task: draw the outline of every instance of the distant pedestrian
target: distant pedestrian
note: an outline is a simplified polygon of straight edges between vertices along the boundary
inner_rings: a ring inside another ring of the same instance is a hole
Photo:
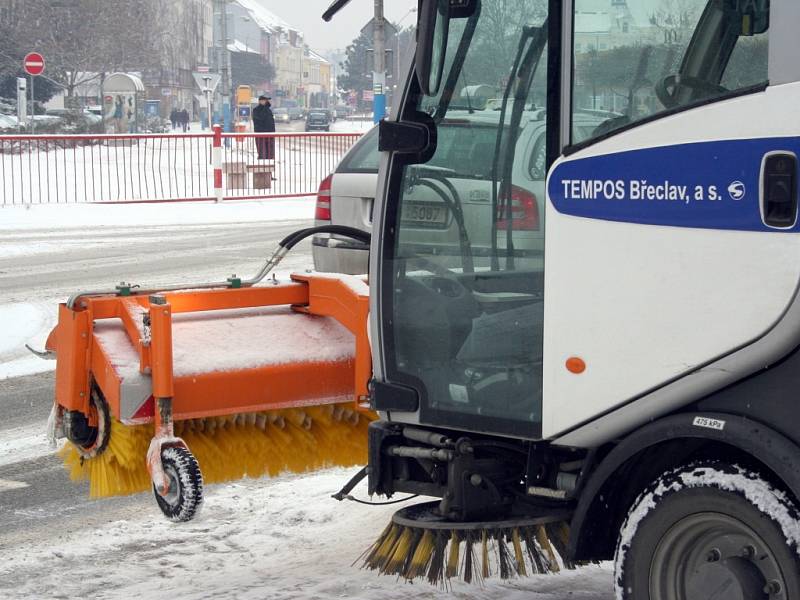
[[[254,108],[252,112],[252,117],[255,133],[275,133],[275,120],[271,108],[270,98],[263,95],[259,97],[259,105]],[[259,160],[273,159],[275,155],[275,142],[273,137],[256,137],[256,146]]]
[[[173,132],[176,128],[178,123],[178,112],[177,108],[173,108],[170,114],[170,119],[171,125]]]
[[[190,119],[189,114],[185,107],[180,113],[180,119],[184,134],[188,131]]]
[[[117,95],[115,102],[114,119],[117,133],[123,133],[123,122],[125,114],[124,109],[124,101],[121,95]]]

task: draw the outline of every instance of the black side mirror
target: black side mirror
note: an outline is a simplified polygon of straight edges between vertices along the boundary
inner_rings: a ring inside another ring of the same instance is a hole
[[[425,95],[432,96],[437,94],[441,85],[445,61],[449,30],[450,14],[450,0],[421,0],[419,12],[418,39],[416,58],[416,73],[421,89]]]

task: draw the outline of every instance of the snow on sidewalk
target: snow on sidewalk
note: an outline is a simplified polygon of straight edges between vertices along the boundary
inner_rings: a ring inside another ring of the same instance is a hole
[[[371,119],[345,120],[340,119],[332,123],[330,131],[338,133],[364,133],[372,129],[375,125]]]
[[[312,474],[253,480],[208,487],[204,508],[194,521],[180,525],[164,520],[150,495],[142,495],[142,509],[137,519],[90,526],[66,538],[53,538],[6,553],[0,565],[0,596],[24,599],[49,597],[110,599],[131,598],[196,600],[218,598],[279,600],[345,598],[353,600],[466,600],[611,600],[612,576],[609,565],[588,567],[562,574],[516,579],[509,582],[490,581],[483,588],[454,583],[452,592],[443,592],[424,583],[408,584],[351,566],[384,528],[396,507],[372,507],[337,502],[329,497],[351,476],[353,470],[333,469]]]
[[[146,203],[134,204],[84,204],[48,205],[0,206],[0,239],[6,239],[13,244],[13,233],[30,230],[47,230],[55,234],[66,229],[107,227],[153,226],[179,224],[186,225],[211,225],[221,223],[280,221],[313,218],[314,197],[282,199],[270,199],[257,201],[189,202]],[[10,252],[4,240],[2,252]]]

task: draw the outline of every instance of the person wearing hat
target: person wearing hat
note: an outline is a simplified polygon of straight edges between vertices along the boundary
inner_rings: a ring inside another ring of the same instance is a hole
[[[252,110],[252,119],[255,133],[275,133],[275,121],[274,116],[271,110],[271,98],[262,94],[259,98],[259,104]],[[274,138],[256,137],[256,145],[259,160],[269,159],[273,159],[275,154],[274,149]]]

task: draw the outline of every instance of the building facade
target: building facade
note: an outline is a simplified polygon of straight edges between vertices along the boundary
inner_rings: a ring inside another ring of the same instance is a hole
[[[331,65],[327,60],[306,46],[303,53],[302,70],[303,70],[302,85],[304,94],[303,101],[305,106],[312,108],[317,108],[328,107],[330,103],[330,93]]]
[[[199,65],[207,64],[208,50],[213,44],[213,0],[173,0],[159,3],[159,16],[162,33],[156,43],[157,65],[142,71],[142,79],[147,91],[148,99],[160,101],[160,113],[164,118],[174,109],[185,109],[196,118],[199,111],[198,95],[200,91],[197,87],[193,75]]]

